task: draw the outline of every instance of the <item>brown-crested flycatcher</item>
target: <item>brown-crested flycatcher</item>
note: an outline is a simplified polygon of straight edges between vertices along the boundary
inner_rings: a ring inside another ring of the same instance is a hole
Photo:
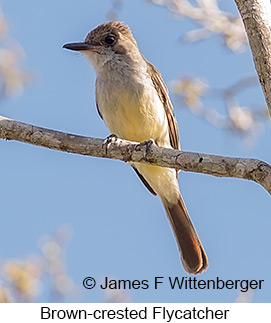
[[[178,128],[166,85],[157,69],[143,57],[129,28],[121,22],[108,22],[97,27],[88,34],[84,42],[65,44],[63,48],[83,52],[94,68],[97,75],[96,86],[96,101],[98,112],[112,134],[127,140],[141,142],[153,139],[156,144],[161,147],[180,149]],[[208,265],[207,257],[191,221],[180,193],[177,177],[177,173],[175,169],[137,163],[130,163],[150,192],[160,197],[164,206],[173,229],[181,254],[183,266],[188,273],[197,274],[205,270]]]

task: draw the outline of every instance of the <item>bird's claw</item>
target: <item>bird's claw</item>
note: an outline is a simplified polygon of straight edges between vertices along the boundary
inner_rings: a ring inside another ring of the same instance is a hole
[[[145,147],[144,153],[144,157],[143,155],[145,162],[147,158],[147,156],[150,150],[153,145],[156,145],[155,141],[153,139],[149,139],[149,140],[143,142],[138,145],[141,145]]]
[[[108,149],[112,143],[113,144],[116,143],[119,138],[116,135],[112,134],[108,136],[104,141],[102,146],[104,147],[102,148],[105,148],[105,151],[107,155]]]

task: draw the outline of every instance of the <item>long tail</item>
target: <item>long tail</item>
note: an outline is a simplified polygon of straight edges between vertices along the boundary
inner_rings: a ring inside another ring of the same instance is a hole
[[[162,199],[165,208],[170,222],[172,226],[177,242],[180,250],[182,262],[185,270],[189,273],[194,274],[198,274],[202,272],[207,269],[208,265],[208,261],[207,257],[192,223],[190,219],[186,207],[180,194],[180,196],[177,203],[171,206],[167,201]]]

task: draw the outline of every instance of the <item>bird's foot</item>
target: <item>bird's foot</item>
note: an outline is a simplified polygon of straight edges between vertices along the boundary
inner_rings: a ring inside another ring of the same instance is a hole
[[[145,147],[144,154],[144,159],[146,162],[147,156],[148,154],[151,149],[152,146],[157,144],[155,142],[153,139],[149,139],[149,140],[143,142],[138,145],[141,146]]]
[[[111,144],[113,144],[117,142],[119,138],[116,135],[112,134],[110,135],[105,139],[103,143],[103,148],[105,149],[106,155],[108,151],[108,147],[109,148]]]

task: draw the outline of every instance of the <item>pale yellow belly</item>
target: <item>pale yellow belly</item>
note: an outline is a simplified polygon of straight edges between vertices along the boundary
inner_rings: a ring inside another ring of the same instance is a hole
[[[103,90],[98,93],[99,110],[110,132],[118,137],[132,141],[143,142],[152,139],[161,147],[171,147],[169,137],[168,122],[163,105],[153,86],[145,87],[145,92],[136,95],[132,93],[127,94],[127,91],[116,90],[109,94]],[[131,163],[143,176],[158,195],[172,203],[176,203],[179,197],[179,191],[178,182],[176,176],[176,171],[173,169],[136,163]]]
[[[152,139],[160,146],[165,146],[170,147],[168,128],[168,123],[162,103],[157,95],[150,93],[144,94],[140,96],[131,96],[123,93],[119,93],[109,99],[104,106],[100,107],[102,116],[110,132],[121,138],[133,141],[141,142]]]

